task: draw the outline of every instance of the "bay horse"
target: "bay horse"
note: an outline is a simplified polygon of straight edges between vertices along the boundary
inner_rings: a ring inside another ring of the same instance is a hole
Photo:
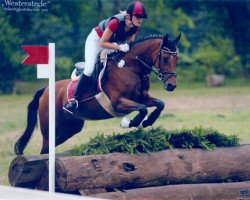
[[[176,87],[176,65],[178,58],[178,52],[177,45],[181,37],[181,33],[173,40],[169,40],[167,33],[165,36],[149,36],[135,42],[131,46],[130,51],[125,54],[121,58],[108,61],[105,74],[105,82],[102,87],[103,91],[110,100],[113,110],[123,116],[135,111],[139,112],[132,120],[125,120],[128,127],[138,127],[141,123],[143,127],[151,126],[159,116],[165,105],[163,101],[152,97],[148,94],[150,85],[149,75],[153,70],[163,82],[164,88],[168,91],[173,91]],[[97,120],[108,119],[114,117],[102,107],[95,97],[79,102],[77,111],[72,115],[62,109],[67,100],[67,88],[71,79],[57,81],[55,85],[56,93],[55,111],[56,117],[56,146],[61,144],[74,135],[82,130],[85,120]],[[30,139],[37,123],[37,116],[39,112],[40,127],[43,138],[43,142],[41,154],[49,153],[49,101],[48,102],[49,94],[48,87],[46,86],[37,91],[34,95],[32,101],[28,104],[27,124],[26,129],[15,145],[14,150],[17,155],[22,155],[24,150]],[[153,112],[149,114],[148,118],[145,118],[148,113],[147,107],[156,107]],[[125,62],[125,67],[118,67],[118,64],[121,59]]]

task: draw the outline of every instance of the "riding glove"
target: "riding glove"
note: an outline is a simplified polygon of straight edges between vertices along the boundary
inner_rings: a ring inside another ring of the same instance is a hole
[[[120,49],[120,51],[126,52],[129,51],[129,45],[126,43],[124,44],[119,45]]]

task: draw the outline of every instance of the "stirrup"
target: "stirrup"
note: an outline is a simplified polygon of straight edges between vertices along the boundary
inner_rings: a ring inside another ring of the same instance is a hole
[[[78,107],[78,100],[77,100],[73,98],[71,99],[63,106],[63,110],[67,111],[68,112],[73,115],[73,111],[77,109]],[[72,112],[71,110],[67,108],[67,104],[68,104],[72,101],[76,102],[75,103],[75,107],[74,107]]]
[[[77,104],[76,105],[75,109],[78,108],[78,104],[80,104],[77,102],[79,101],[74,98],[73,98],[68,101],[73,101]]]
[[[63,106],[63,110],[64,110],[73,115],[73,112],[64,107]]]

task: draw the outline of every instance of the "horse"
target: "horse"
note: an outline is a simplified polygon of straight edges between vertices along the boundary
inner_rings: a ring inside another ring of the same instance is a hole
[[[121,116],[125,116],[134,111],[138,111],[137,115],[132,119],[124,118],[123,122],[123,126],[130,127],[139,127],[137,126],[147,127],[152,125],[160,115],[166,104],[161,100],[153,97],[149,95],[150,82],[149,74],[153,72],[157,74],[159,79],[162,80],[165,90],[171,92],[176,88],[177,84],[176,77],[177,77],[176,68],[178,57],[178,50],[177,45],[181,37],[181,32],[174,40],[170,40],[168,33],[164,36],[150,35],[131,44],[129,51],[122,56],[108,61],[104,75],[104,82],[102,86],[102,90],[106,95],[110,102],[112,109]],[[85,120],[100,120],[112,118],[114,117],[98,102],[96,97],[90,98],[80,102],[76,111],[73,115],[66,112],[63,108],[64,104],[68,101],[66,96],[68,86],[71,81],[69,78],[55,82],[56,98],[55,102],[56,126],[56,146],[61,144],[74,135],[82,130]],[[30,139],[37,123],[39,114],[40,128],[43,138],[42,148],[40,153],[45,154],[49,152],[49,100],[48,102],[49,94],[48,87],[46,86],[37,90],[27,108],[27,123],[25,131],[17,141],[13,149],[17,155],[22,155],[24,150]],[[155,108],[148,116],[148,107],[155,107]],[[119,65],[121,61],[125,63],[123,67]]]

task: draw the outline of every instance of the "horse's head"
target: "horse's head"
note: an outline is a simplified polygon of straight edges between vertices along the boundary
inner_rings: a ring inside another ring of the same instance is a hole
[[[169,40],[168,38],[168,34],[166,34],[163,38],[162,42],[158,51],[157,57],[155,59],[155,67],[158,69],[159,77],[162,80],[164,84],[164,88],[168,91],[172,91],[177,87],[176,82],[177,84],[176,78],[177,74],[176,73],[176,65],[178,58],[178,48],[176,47],[181,37],[181,33],[173,40]]]
[[[164,37],[157,35],[150,35],[136,42],[131,45],[131,51],[129,51],[129,55],[126,61],[127,66],[132,66],[133,71],[137,65],[137,73],[149,74],[152,70],[164,83],[164,88],[168,91],[173,91],[176,87],[176,65],[178,58],[178,52],[177,45],[181,37],[181,33],[173,40],[168,40],[168,33]],[[136,63],[133,61],[137,61]]]

